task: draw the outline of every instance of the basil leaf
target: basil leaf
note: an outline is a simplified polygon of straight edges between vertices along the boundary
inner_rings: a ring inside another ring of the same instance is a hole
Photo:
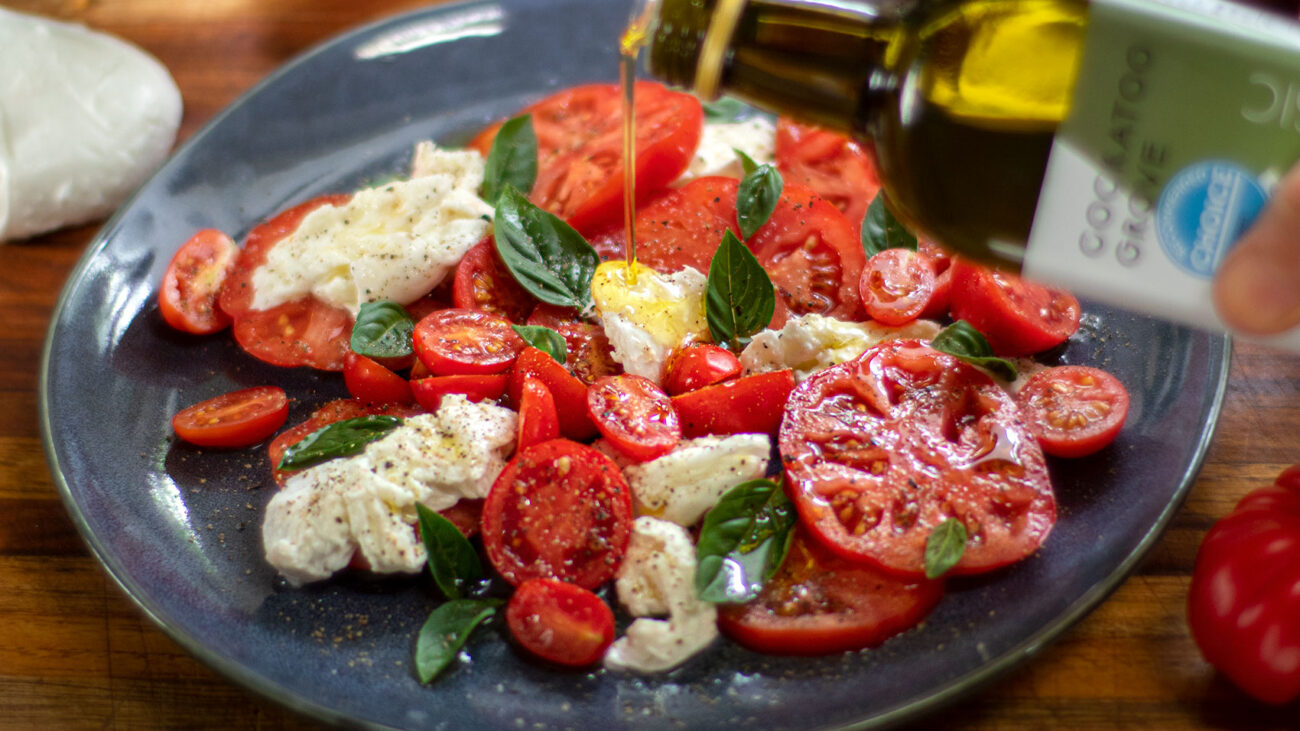
[[[768,221],[778,202],[783,188],[783,179],[773,164],[758,165],[743,151],[735,150],[746,172],[738,188],[737,195],[737,216],[742,235],[745,239],[749,238]]]
[[[494,238],[498,254],[521,286],[542,301],[560,306],[573,307],[585,312],[592,306],[591,283],[594,272],[599,263],[599,256],[581,235],[561,219],[535,206],[512,186],[507,185],[499,198],[494,219]]]
[[[702,103],[705,120],[713,122],[733,122],[738,121],[750,115],[754,109],[749,105],[733,97],[723,96],[713,101]]]
[[[376,302],[363,303],[360,307],[351,335],[350,346],[353,351],[361,355],[380,358],[403,357],[413,353],[412,336],[415,321],[402,306],[392,301],[385,300]]]
[[[494,615],[503,601],[495,599],[453,599],[444,603],[432,611],[416,638],[415,661],[417,673],[422,683],[428,683],[452,661],[468,639],[473,630],[480,624]]]
[[[706,295],[706,316],[708,325],[715,342],[742,345],[748,342],[751,336],[769,325],[775,309],[775,291],[770,279],[751,251],[729,230],[724,233],[722,242],[712,259],[708,275]]]
[[[927,539],[924,556],[926,578],[934,579],[944,575],[959,562],[964,552],[967,539],[967,532],[963,523],[955,518],[947,518],[932,529]]]
[[[993,351],[985,337],[966,320],[958,320],[935,335],[931,342],[931,348],[955,356],[971,364],[987,369],[1006,381],[1014,380],[1017,376],[1016,367],[1011,361],[994,356]]]
[[[747,176],[751,175],[758,170],[759,164],[753,160],[750,156],[741,149],[733,147],[733,152],[741,162],[743,173]]]
[[[416,503],[420,533],[427,555],[427,563],[436,584],[449,599],[460,598],[460,588],[463,583],[481,580],[483,576],[482,566],[472,544],[451,521],[421,503]]]
[[[487,157],[484,170],[483,199],[491,205],[495,205],[507,185],[521,191],[530,191],[534,185],[538,171],[538,142],[530,115],[523,115],[509,120],[500,127]]]
[[[402,423],[402,419],[385,415],[371,415],[334,422],[318,429],[284,451],[277,469],[296,469],[309,466],[335,458],[356,454],[363,450],[365,445],[382,437]]]
[[[527,344],[548,354],[561,365],[565,363],[567,355],[567,345],[562,335],[553,329],[542,326],[518,325],[511,326]]]
[[[884,250],[891,248],[903,248],[916,251],[918,247],[917,238],[898,221],[885,203],[883,195],[878,194],[869,205],[861,226],[861,242],[868,258]]]
[[[697,546],[696,591],[701,600],[718,603],[743,603],[757,596],[763,585],[779,567],[788,551],[797,517],[794,507],[778,484],[764,478],[743,483],[729,490],[705,516]]]

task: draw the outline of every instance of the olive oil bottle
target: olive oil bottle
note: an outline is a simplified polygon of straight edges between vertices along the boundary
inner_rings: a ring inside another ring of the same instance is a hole
[[[708,99],[727,93],[765,108],[850,133],[874,147],[888,203],[896,215],[955,251],[1073,289],[1082,295],[1199,326],[1221,329],[1208,293],[1215,266],[1266,201],[1270,187],[1300,155],[1300,24],[1217,0],[650,0],[649,73]],[[1300,332],[1281,344],[1300,351]]]

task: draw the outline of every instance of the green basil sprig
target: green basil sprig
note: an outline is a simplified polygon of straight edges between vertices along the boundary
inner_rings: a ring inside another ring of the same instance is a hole
[[[741,161],[746,175],[739,185],[737,193],[737,216],[742,235],[745,239],[749,238],[768,221],[778,202],[783,188],[783,179],[773,164],[759,165],[741,150],[732,148]]]
[[[725,231],[721,244],[713,256],[708,275],[706,295],[706,320],[715,342],[740,346],[748,342],[751,336],[766,327],[770,322],[775,310],[775,290],[768,275],[751,251],[730,231]]]
[[[753,113],[753,108],[736,98],[727,96],[723,96],[713,101],[701,103],[706,121],[714,122],[737,122]]]
[[[415,321],[404,308],[396,302],[384,300],[383,301],[363,303],[360,307],[351,335],[350,346],[353,351],[361,355],[378,358],[403,357],[412,354],[412,335]]]
[[[497,252],[516,280],[529,292],[544,302],[586,311],[592,306],[591,283],[594,272],[600,261],[599,256],[584,237],[562,220],[529,202],[526,197],[511,185],[507,185],[499,197],[494,218],[494,236]]]
[[[697,546],[696,592],[702,600],[717,603],[743,603],[757,596],[764,584],[780,566],[788,551],[797,517],[794,507],[778,484],[764,478],[743,483],[729,490],[705,516]]]
[[[422,683],[427,683],[448,666],[464,645],[475,628],[494,615],[503,602],[498,599],[452,599],[434,609],[422,627],[417,637],[415,653],[415,663],[418,676]]]
[[[914,251],[918,249],[917,237],[899,222],[884,202],[884,195],[878,194],[868,206],[861,228],[861,242],[868,258],[889,248],[904,248]]]
[[[553,329],[542,326],[520,325],[511,325],[516,333],[529,345],[545,352],[561,365],[565,364],[567,356],[567,346],[563,336]]]
[[[534,185],[538,171],[538,142],[530,115],[523,115],[511,119],[502,124],[493,142],[485,163],[483,188],[483,200],[495,206],[507,185],[521,191],[530,191]]]
[[[995,356],[986,338],[966,320],[958,320],[936,334],[930,343],[933,349],[952,355],[974,365],[987,369],[1006,381],[1014,380],[1017,376],[1016,367],[1011,361]]]
[[[369,415],[335,422],[318,429],[284,451],[277,469],[298,469],[339,457],[349,456],[361,452],[367,444],[384,436],[402,423],[401,418],[385,415]]]
[[[927,538],[924,554],[925,572],[927,578],[934,579],[944,575],[960,561],[964,552],[968,537],[964,523],[954,518],[948,518],[933,528]]]
[[[435,582],[446,597],[453,599],[461,598],[461,585],[481,580],[483,576],[482,565],[474,548],[469,541],[451,521],[421,503],[417,503],[418,525],[427,556],[427,564]]]

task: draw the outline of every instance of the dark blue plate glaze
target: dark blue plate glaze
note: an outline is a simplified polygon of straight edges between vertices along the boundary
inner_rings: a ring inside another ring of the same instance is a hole
[[[295,399],[290,424],[344,390],[337,376],[279,369],[254,362],[223,336],[191,338],[168,331],[154,306],[155,291],[171,254],[196,228],[212,226],[241,238],[257,220],[317,194],[348,190],[406,169],[413,143],[425,137],[452,144],[550,90],[581,82],[616,79],[616,37],[629,14],[625,3],[606,0],[513,0],[444,6],[391,19],[339,37],[292,63],[241,99],[187,143],[98,235],[62,293],[48,336],[41,376],[41,416],[48,459],[69,511],[96,555],[128,594],[181,645],[236,682],[306,714],[328,721],[392,727],[475,728],[745,727],[758,720],[766,728],[886,724],[912,718],[981,684],[1031,655],[1101,601],[1133,569],[1181,503],[1210,439],[1224,390],[1229,347],[1223,338],[1095,307],[1061,360],[1103,366],[1121,378],[1134,394],[1130,424],[1113,447],[1087,460],[1055,463],[1061,519],[1039,555],[993,576],[957,582],[926,624],[872,651],[817,659],[764,658],[722,641],[672,674],[650,677],[559,671],[525,660],[512,649],[499,622],[472,638],[464,659],[430,686],[419,685],[411,664],[414,636],[437,599],[428,578],[372,580],[348,578],[296,591],[282,586],[260,556],[260,515],[271,491],[263,453],[202,451],[174,442],[168,420],[178,408],[237,387],[283,383]]]

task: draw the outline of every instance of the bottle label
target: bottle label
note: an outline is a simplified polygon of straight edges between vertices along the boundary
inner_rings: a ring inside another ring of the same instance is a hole
[[[1055,137],[1023,265],[1025,275],[1067,287],[1079,294],[1203,328],[1224,329],[1214,310],[1210,292],[1213,273],[1231,246],[1259,213],[1277,180],[1300,156],[1300,31],[1294,23],[1214,0],[1093,0],[1071,110]],[[1300,330],[1272,339],[1275,344],[1300,351]]]

